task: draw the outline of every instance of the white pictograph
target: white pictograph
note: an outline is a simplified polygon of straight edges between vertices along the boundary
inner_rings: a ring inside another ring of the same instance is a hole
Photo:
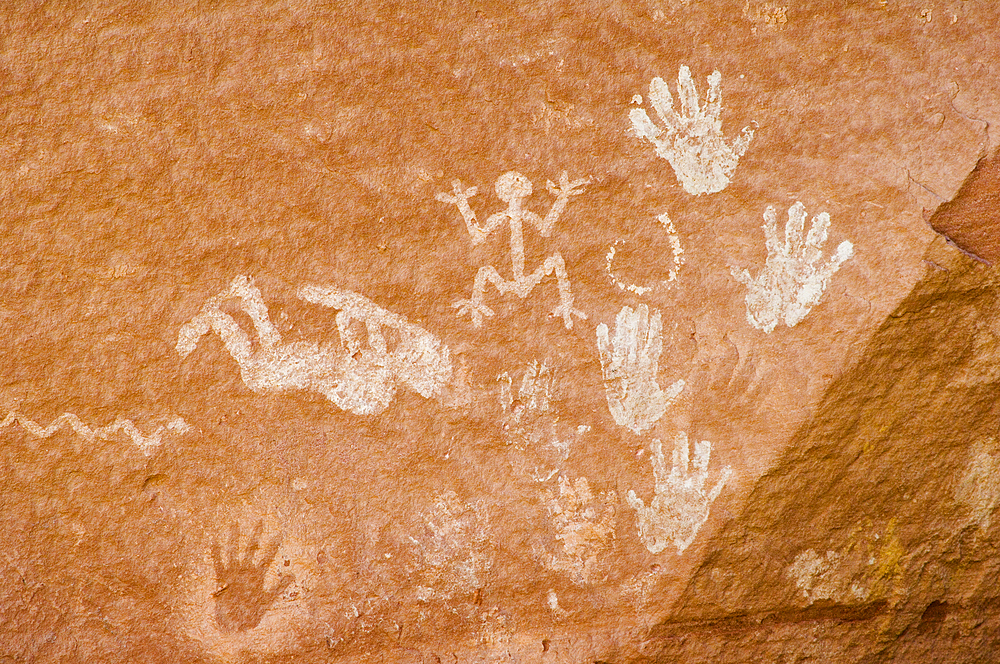
[[[336,321],[340,337],[339,344],[300,341],[285,343],[270,318],[260,292],[248,277],[240,276],[233,280],[228,290],[206,302],[200,313],[180,329],[176,350],[184,357],[194,350],[200,338],[210,330],[215,331],[239,366],[244,383],[256,393],[309,390],[323,394],[340,408],[356,414],[376,414],[382,412],[394,398],[398,386],[405,386],[427,398],[436,397],[451,377],[450,351],[433,335],[353,292],[322,286],[307,285],[298,289],[298,297],[306,301],[339,310]],[[237,299],[239,308],[251,318],[258,339],[256,345],[234,318],[220,309],[227,299]],[[366,329],[367,344],[352,327],[353,320],[362,323]]]
[[[532,274],[525,274],[525,263],[523,229],[525,222],[532,224],[543,237],[548,237],[556,221],[564,210],[570,197],[583,193],[581,187],[590,179],[570,180],[564,171],[558,186],[548,181],[548,191],[557,198],[545,218],[524,207],[524,202],[532,193],[532,184],[524,175],[512,170],[500,176],[495,183],[496,194],[500,200],[508,205],[507,209],[493,214],[487,220],[484,226],[480,226],[468,200],[479,192],[477,187],[463,188],[459,180],[453,181],[453,193],[439,193],[436,197],[439,201],[457,206],[464,220],[473,244],[477,246],[506,221],[510,231],[510,253],[513,279],[505,280],[493,266],[481,267],[476,275],[471,298],[460,300],[454,304],[460,316],[469,314],[475,327],[480,327],[484,316],[491,316],[495,313],[483,303],[487,283],[492,284],[501,295],[514,293],[523,299],[547,276],[555,274],[561,303],[553,310],[553,316],[561,316],[567,329],[572,328],[574,315],[584,320],[587,315],[573,307],[574,299],[564,261],[558,252],[549,257]]]
[[[580,477],[573,481],[560,474],[558,485],[558,495],[551,491],[546,491],[546,505],[556,532],[556,538],[561,544],[561,550],[557,555],[549,555],[548,564],[551,569],[569,574],[576,584],[590,583],[596,580],[599,564],[599,556],[608,549],[615,536],[613,524],[616,512],[614,505],[618,502],[617,495],[613,491],[595,496],[592,492],[586,477]]]
[[[120,418],[111,424],[94,429],[84,423],[74,413],[65,413],[52,421],[48,426],[44,427],[16,412],[10,412],[0,424],[0,431],[16,422],[29,433],[38,438],[48,438],[67,426],[88,442],[110,439],[114,434],[121,432],[128,436],[146,456],[150,455],[161,443],[165,433],[170,432],[184,434],[190,431],[190,426],[180,417],[174,418],[147,435],[138,429],[132,420]]]
[[[559,419],[551,405],[556,389],[555,371],[545,363],[534,361],[524,371],[520,383],[516,384],[507,371],[497,376],[503,430],[508,443],[526,454],[530,467],[525,470],[535,481],[544,482],[555,476],[569,456],[570,448],[591,429],[585,425],[577,426],[571,434],[566,426],[559,426]]]
[[[614,340],[609,340],[609,328],[603,323],[597,327],[597,340],[607,401],[616,423],[638,433],[649,429],[662,417],[668,405],[678,397],[685,385],[684,380],[676,380],[665,393],[657,383],[658,363],[662,351],[661,316],[658,311],[650,315],[648,307],[642,303],[634,310],[625,305],[617,315]]]
[[[788,211],[784,242],[779,241],[775,209],[769,205],[764,214],[764,230],[767,255],[765,266],[755,278],[745,269],[732,268],[732,275],[747,288],[746,301],[748,323],[768,334],[782,321],[790,328],[799,323],[819,301],[826,289],[830,279],[854,253],[853,244],[846,240],[840,243],[831,259],[826,264],[819,264],[830,223],[829,214],[825,212],[813,217],[810,228],[803,242],[803,234],[806,215],[803,203],[797,201]]]
[[[488,535],[489,527],[483,508],[479,505],[471,505],[462,501],[454,491],[447,491],[436,498],[432,509],[423,514],[426,531],[420,539],[410,537],[422,560],[422,569],[416,574],[418,599],[425,601],[435,599],[448,599],[454,596],[472,594],[485,585],[487,575],[492,565],[494,552]]]
[[[673,98],[666,83],[659,77],[652,79],[649,90],[649,101],[666,128],[661,128],[650,119],[645,109],[633,108],[630,112],[630,118],[635,132],[639,137],[650,141],[655,147],[657,155],[668,160],[685,192],[696,195],[719,192],[728,185],[740,159],[746,151],[754,135],[754,130],[747,126],[731,145],[726,142],[721,129],[721,74],[716,70],[707,78],[709,85],[705,107],[700,106],[698,94],[689,67],[681,65],[678,76],[678,92],[680,112],[674,111]]]
[[[606,271],[611,282],[621,290],[627,290],[640,296],[658,289],[669,288],[677,279],[680,268],[684,263],[683,250],[675,226],[666,212],[656,218],[667,231],[672,255],[671,264],[667,271],[666,278],[657,283],[644,286],[624,282],[613,272],[613,264],[617,249],[625,240],[617,240],[610,248],[606,256]]]
[[[970,450],[970,458],[962,477],[954,488],[954,496],[958,502],[969,509],[970,521],[985,531],[991,525],[993,514],[1000,502],[1000,465],[990,451],[996,448],[996,441],[992,438],[975,443]]]
[[[709,441],[694,442],[693,470],[689,468],[689,444],[686,432],[681,432],[675,437],[671,470],[667,471],[660,441],[656,438],[651,442],[652,462],[655,485],[655,495],[648,507],[631,489],[627,495],[628,504],[637,512],[639,536],[650,553],[659,553],[672,543],[680,554],[693,542],[700,527],[707,520],[711,506],[731,475],[732,469],[728,466],[722,470],[720,479],[710,491],[705,490],[712,445]]]
[[[842,600],[847,598],[841,596],[843,583],[840,576],[843,557],[835,551],[826,551],[824,555],[820,555],[813,549],[809,549],[796,556],[793,562],[786,571],[786,576],[792,579],[805,598],[811,601],[826,599]]]

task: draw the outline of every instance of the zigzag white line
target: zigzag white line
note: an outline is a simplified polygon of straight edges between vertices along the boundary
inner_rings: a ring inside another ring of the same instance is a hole
[[[183,434],[190,430],[190,426],[180,417],[175,418],[165,425],[161,425],[153,432],[147,435],[137,428],[132,420],[121,418],[106,426],[93,429],[79,419],[75,414],[67,412],[53,420],[48,426],[44,427],[22,415],[12,411],[0,423],[0,431],[15,422],[37,438],[48,438],[67,426],[71,428],[81,437],[90,443],[98,439],[106,440],[119,431],[124,432],[140,449],[144,454],[149,455],[162,441],[163,434],[168,430]]]

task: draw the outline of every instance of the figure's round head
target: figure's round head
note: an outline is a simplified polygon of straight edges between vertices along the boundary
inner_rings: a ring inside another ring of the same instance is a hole
[[[525,176],[515,171],[510,171],[500,176],[495,183],[496,194],[500,200],[506,203],[510,203],[514,201],[522,200],[527,197],[532,193],[532,184]]]

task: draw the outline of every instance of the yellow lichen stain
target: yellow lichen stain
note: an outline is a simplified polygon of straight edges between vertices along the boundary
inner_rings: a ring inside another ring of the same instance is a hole
[[[896,518],[892,517],[886,526],[884,533],[880,539],[881,544],[874,553],[876,567],[872,575],[873,584],[869,596],[879,596],[884,597],[891,596],[894,600],[899,588],[898,581],[903,572],[901,562],[906,553],[895,533],[896,527]]]
[[[789,573],[796,578],[803,577],[798,585],[811,600],[826,598],[841,602],[871,601],[886,599],[895,602],[902,590],[901,580],[903,573],[902,562],[906,552],[896,535],[896,519],[892,518],[879,533],[871,518],[866,518],[851,529],[846,538],[846,545],[835,551],[827,551],[824,557],[815,552],[807,551],[799,555]],[[802,571],[809,572],[808,579],[802,576]]]
[[[865,438],[862,444],[862,452],[867,455],[871,453],[875,448],[876,441],[882,438],[889,429],[889,424],[884,424],[879,426],[877,432],[877,436],[873,436]]]

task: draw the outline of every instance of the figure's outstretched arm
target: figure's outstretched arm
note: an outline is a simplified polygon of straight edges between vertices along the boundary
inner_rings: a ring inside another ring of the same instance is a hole
[[[533,223],[543,237],[548,237],[556,221],[564,210],[570,197],[578,195],[583,191],[582,186],[590,182],[589,177],[570,181],[565,170],[561,175],[558,186],[550,181],[546,182],[549,192],[557,198],[546,217],[542,219],[532,213],[525,214],[525,218]]]
[[[436,199],[444,203],[455,204],[458,208],[464,220],[469,234],[474,246],[484,242],[490,233],[502,223],[506,217],[500,212],[489,217],[484,227],[479,226],[475,212],[468,203],[468,199],[478,194],[478,187],[473,187],[463,190],[461,181],[456,179],[453,183],[453,193],[440,193],[436,195]]]

